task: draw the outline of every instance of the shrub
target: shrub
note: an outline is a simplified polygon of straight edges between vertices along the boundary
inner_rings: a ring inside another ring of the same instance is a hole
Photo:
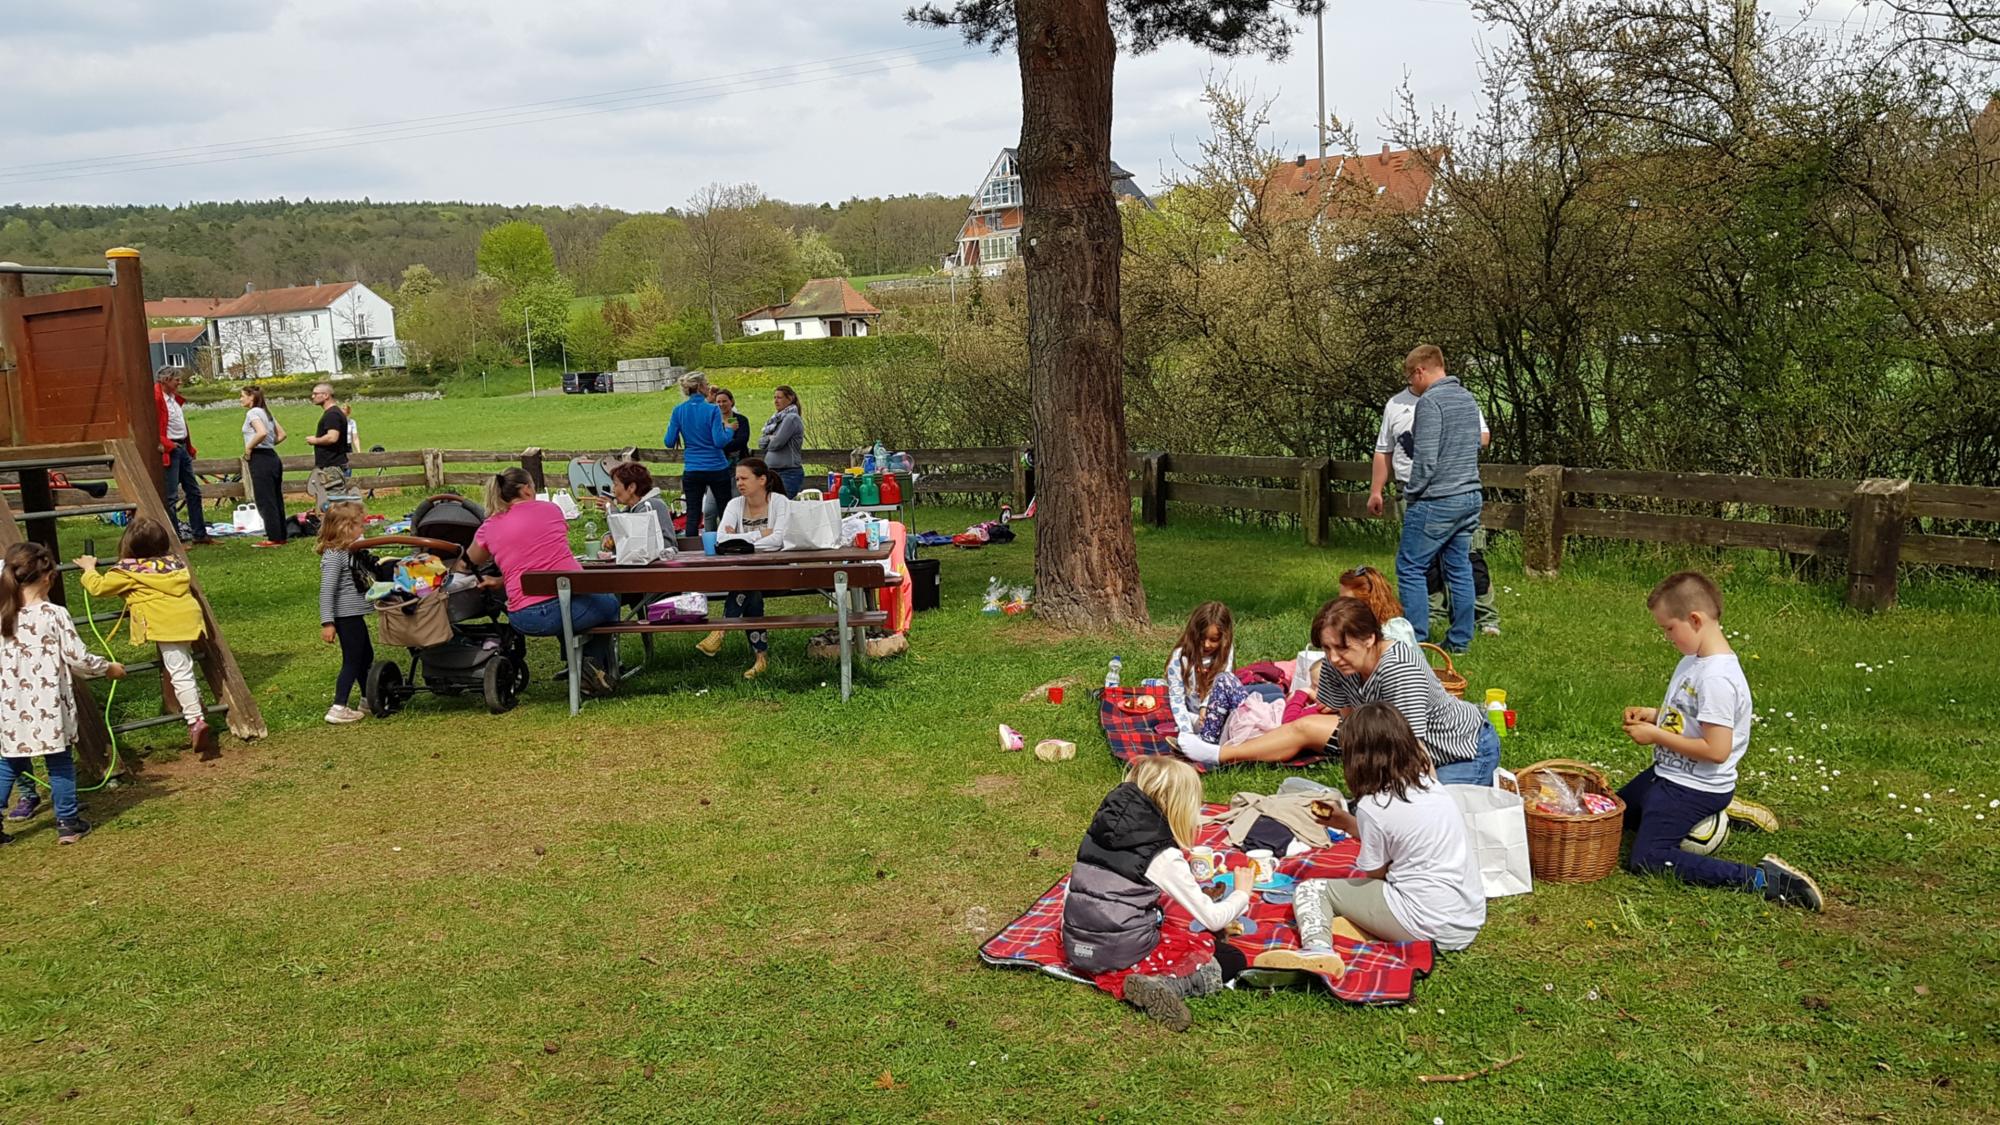
[[[192,404],[209,404],[234,399],[245,385],[255,385],[271,399],[303,399],[309,397],[312,386],[327,380],[325,375],[276,376],[257,380],[210,380],[184,386],[182,396]],[[437,388],[443,381],[439,375],[400,371],[388,371],[377,375],[333,381],[336,396],[342,399],[395,396]]]
[[[923,337],[902,335],[830,338],[807,340],[784,340],[765,334],[759,337],[720,345],[708,344],[701,347],[699,354],[700,366],[704,368],[809,366],[854,366],[883,361],[929,358],[936,355],[935,346]]]

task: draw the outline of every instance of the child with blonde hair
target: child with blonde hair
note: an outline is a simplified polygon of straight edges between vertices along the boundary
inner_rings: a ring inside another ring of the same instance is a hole
[[[1214,935],[1242,915],[1249,905],[1249,881],[1240,877],[1231,893],[1219,901],[1209,899],[1186,859],[1196,835],[1202,795],[1200,776],[1189,763],[1165,755],[1140,758],[1100,805],[1079,848],[1063,909],[1061,932],[1066,959],[1073,969],[1093,977],[1094,984],[1180,1032],[1192,1021],[1184,999],[1214,992],[1244,966],[1241,956]],[[1160,900],[1164,893],[1203,926],[1203,934],[1167,919]]]
[[[365,713],[347,705],[354,689],[363,683],[374,656],[366,618],[373,610],[365,595],[375,576],[368,570],[365,553],[353,547],[365,528],[366,512],[358,501],[340,501],[330,504],[323,517],[315,547],[320,556],[319,604],[323,643],[340,645],[341,661],[333,701],[325,717],[326,723],[339,725],[360,721]]]
[[[191,572],[175,551],[173,534],[157,520],[134,515],[121,542],[117,563],[100,573],[95,556],[77,557],[82,587],[93,597],[118,596],[125,600],[133,644],[155,643],[168,683],[188,728],[191,745],[205,758],[216,753],[216,738],[205,718],[195,672],[193,645],[207,634],[201,605],[193,595]]]

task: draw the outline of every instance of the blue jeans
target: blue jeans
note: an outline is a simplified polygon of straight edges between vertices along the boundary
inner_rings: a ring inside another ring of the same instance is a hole
[[[1658,777],[1654,769],[1648,767],[1618,792],[1625,804],[1624,829],[1635,833],[1626,867],[1635,874],[1668,871],[1689,884],[1747,889],[1753,886],[1757,870],[1745,865],[1683,851],[1678,847],[1689,831],[1703,819],[1726,810],[1734,793],[1712,793],[1687,787]]]
[[[202,495],[197,476],[192,467],[192,458],[184,444],[177,444],[171,453],[165,471],[165,505],[169,518],[173,518],[182,493],[186,494],[189,526],[193,539],[208,538]]]
[[[68,750],[41,756],[47,771],[56,817],[59,823],[69,823],[80,818],[73,756]],[[0,795],[10,793],[18,775],[29,775],[34,758],[24,757],[0,757]],[[29,779],[25,784],[31,786],[35,783]]]
[[[783,494],[790,498],[795,498],[802,489],[804,480],[804,470],[801,465],[789,468],[776,470],[783,489]]]
[[[1474,577],[1469,555],[1471,536],[1478,527],[1483,503],[1481,493],[1474,491],[1456,496],[1411,502],[1407,507],[1395,564],[1397,583],[1405,617],[1409,622],[1428,621],[1429,597],[1426,574],[1433,560],[1441,558],[1450,604],[1450,624],[1445,647],[1460,652],[1470,644],[1474,631]]]
[[[562,636],[561,604],[558,598],[552,597],[508,613],[508,621],[515,630],[526,636]],[[570,622],[578,634],[594,627],[615,622],[619,616],[620,604],[616,594],[577,594],[571,599]],[[584,653],[609,675],[616,670],[616,638],[610,634],[584,638]]]
[[[1436,766],[1436,773],[1440,782],[1448,784],[1492,785],[1495,770],[1500,766],[1501,743],[1489,721],[1482,720],[1476,739],[1475,755],[1473,759]]]
[[[760,592],[737,592],[726,595],[724,610],[725,618],[764,617],[764,594]],[[768,632],[763,630],[750,630],[745,634],[754,653],[768,652]]]

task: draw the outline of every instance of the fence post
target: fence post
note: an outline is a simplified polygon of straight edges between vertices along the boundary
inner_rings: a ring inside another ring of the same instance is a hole
[[[1142,455],[1140,471],[1141,497],[1141,518],[1144,523],[1154,526],[1166,526],[1165,476],[1168,454],[1164,452],[1147,452]]]
[[[1897,596],[1898,568],[1909,508],[1911,480],[1874,478],[1860,482],[1849,503],[1849,579],[1847,605],[1870,613],[1894,606]]]
[[[1554,577],[1559,574],[1564,543],[1564,531],[1562,525],[1564,467],[1558,465],[1542,465],[1527,471],[1526,479],[1523,531],[1523,569],[1532,576]]]
[[[521,467],[529,473],[533,480],[537,492],[546,490],[543,463],[543,452],[541,447],[530,447],[521,454]]]
[[[1308,546],[1325,547],[1329,541],[1331,506],[1330,484],[1332,471],[1331,458],[1308,459],[1301,465],[1299,479],[1301,498],[1300,514]]]
[[[445,484],[443,454],[439,449],[426,449],[422,451],[423,461],[422,467],[426,487],[434,492],[441,489]]]
[[[1013,510],[1017,513],[1025,511],[1032,498],[1032,483],[1031,472],[1027,459],[1031,447],[1024,445],[1014,447],[1012,460],[1013,496]]]

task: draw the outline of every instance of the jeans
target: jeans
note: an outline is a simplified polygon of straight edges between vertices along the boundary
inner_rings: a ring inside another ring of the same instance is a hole
[[[186,494],[188,515],[187,521],[192,537],[197,540],[208,538],[202,495],[197,475],[193,469],[193,460],[184,444],[177,444],[169,455],[165,473],[165,506],[170,519],[174,518],[182,492]]]
[[[704,530],[719,530],[721,515],[730,500],[734,481],[733,470],[726,469],[685,471],[682,476],[682,488],[687,500],[690,523],[699,522]],[[711,519],[706,517],[704,497],[714,500],[715,514]]]
[[[46,768],[56,816],[59,823],[70,823],[80,818],[73,755],[67,750],[41,756]],[[17,776],[24,776],[29,773],[34,759],[30,757],[0,757],[0,796],[12,790]]]
[[[255,504],[264,523],[265,540],[282,543],[287,539],[283,498],[283,468],[281,459],[275,451],[261,446],[253,454],[248,464]]]
[[[332,622],[341,653],[341,665],[337,678],[333,703],[343,707],[349,706],[352,690],[357,686],[365,686],[367,673],[375,659],[366,616],[360,615],[336,617]]]
[[[1747,889],[1753,886],[1757,870],[1745,865],[1682,851],[1678,845],[1697,822],[1727,809],[1734,793],[1712,793],[1687,787],[1658,777],[1654,769],[1648,767],[1618,792],[1625,804],[1624,829],[1635,833],[1626,867],[1635,874],[1668,871],[1689,884]]]
[[[1469,558],[1471,534],[1478,528],[1483,501],[1478,491],[1433,500],[1417,500],[1409,503],[1396,558],[1396,577],[1405,618],[1411,622],[1428,620],[1429,597],[1426,576],[1431,562],[1441,557],[1451,606],[1451,624],[1444,647],[1460,652],[1469,645],[1474,631],[1474,580]]]
[[[1474,532],[1467,551],[1474,578],[1474,606],[1475,628],[1498,627],[1498,613],[1489,571],[1485,557],[1487,534],[1483,528]],[[1426,574],[1429,590],[1430,616],[1427,626],[1427,635],[1444,635],[1448,630],[1448,602],[1441,558],[1434,561]]]
[[[724,608],[725,618],[762,617],[764,613],[764,595],[760,592],[736,592],[727,595]],[[768,632],[763,630],[751,630],[746,633],[752,652],[763,653],[768,651]]]
[[[789,468],[775,470],[780,481],[783,494],[790,498],[795,498],[802,489],[804,481],[804,470],[801,465]]]
[[[1500,765],[1501,746],[1499,737],[1489,722],[1482,719],[1476,738],[1475,755],[1470,760],[1445,764],[1436,766],[1436,774],[1440,782],[1447,784],[1466,784],[1487,786],[1492,784],[1494,773]]]
[[[553,597],[507,613],[508,621],[515,630],[526,636],[560,636],[562,632],[561,604],[558,598]],[[571,599],[570,620],[574,630],[580,634],[589,629],[618,620],[620,605],[616,594],[577,594]],[[616,637],[609,635],[584,637],[584,654],[608,674],[616,673]]]

